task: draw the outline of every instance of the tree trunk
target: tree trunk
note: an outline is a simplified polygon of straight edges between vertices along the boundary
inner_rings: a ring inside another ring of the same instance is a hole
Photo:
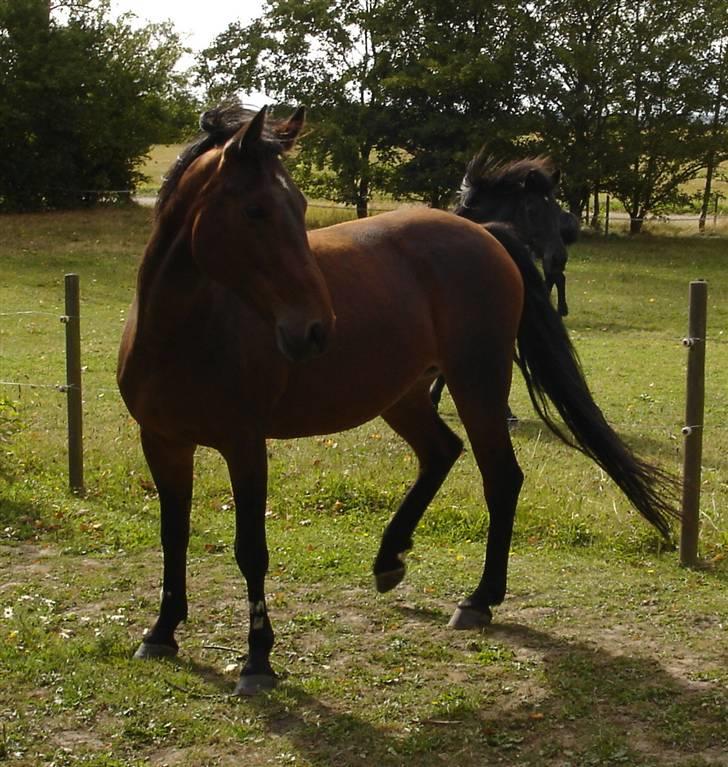
[[[725,45],[721,44],[719,59],[719,66],[717,90],[714,106],[713,118],[711,124],[711,140],[714,142],[719,132],[722,104],[724,96],[724,87],[726,68]],[[706,179],[699,221],[699,232],[704,234],[706,220],[708,213],[712,191],[712,183],[716,165],[716,154],[715,149],[711,148],[708,154],[706,162]]]
[[[715,164],[715,154],[711,152],[706,165],[706,179],[699,221],[699,232],[704,234],[705,230],[706,220],[708,213],[712,191],[712,182]]]
[[[357,218],[368,218],[368,206],[369,184],[367,176],[362,176],[359,181],[357,190],[356,203],[356,208]]]
[[[597,231],[600,229],[600,221],[599,223],[600,209],[599,195],[598,184],[594,191],[593,200],[593,211],[591,219],[591,228]]]
[[[356,210],[358,218],[364,218],[368,217],[368,206],[370,187],[370,163],[371,145],[367,143],[363,143],[359,145],[359,178],[356,190]]]
[[[429,197],[429,207],[436,209],[446,209],[448,196],[447,194],[443,194],[440,190],[431,190]]]
[[[629,231],[630,235],[636,235],[641,233],[644,221],[644,217],[638,214],[637,216],[630,214],[630,229]]]

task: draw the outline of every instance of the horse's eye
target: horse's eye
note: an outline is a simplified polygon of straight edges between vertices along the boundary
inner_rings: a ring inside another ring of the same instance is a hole
[[[259,205],[250,205],[245,208],[245,213],[247,217],[252,219],[257,220],[263,219],[267,217],[267,210],[263,207]]]

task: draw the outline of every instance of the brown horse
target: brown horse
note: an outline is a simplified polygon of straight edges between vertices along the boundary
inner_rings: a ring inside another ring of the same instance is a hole
[[[162,599],[158,618],[137,651],[138,658],[176,654],[175,628],[187,617],[186,568],[195,447],[200,444],[215,447],[227,461],[236,505],[235,557],[247,584],[250,610],[249,653],[236,688],[238,695],[272,687],[276,678],[269,661],[274,635],[266,608],[264,582],[268,565],[265,524],[267,466],[266,439],[323,434],[353,427],[379,415],[412,446],[419,460],[419,475],[385,531],[374,566],[377,588],[387,592],[404,578],[403,554],[411,547],[414,528],[461,451],[463,443],[438,416],[427,393],[434,376],[443,371],[478,462],[491,519],[484,572],[478,587],[457,609],[452,622],[458,629],[485,625],[505,595],[508,552],[522,474],[513,451],[505,418],[516,338],[528,387],[548,424],[558,428],[543,407],[547,397],[555,404],[580,448],[604,466],[644,516],[666,535],[671,507],[660,497],[661,472],[635,458],[608,426],[590,396],[560,319],[550,305],[529,253],[514,238],[507,249],[480,226],[447,213],[425,209],[400,211],[305,234],[305,202],[279,158],[295,141],[304,121],[301,109],[285,122],[268,122],[265,109],[251,119],[228,112],[208,113],[202,123],[209,133],[186,151],[162,189],[153,232],[139,271],[136,299],[122,339],[117,379],[126,404],[140,425],[143,449],[159,493],[164,558]]]

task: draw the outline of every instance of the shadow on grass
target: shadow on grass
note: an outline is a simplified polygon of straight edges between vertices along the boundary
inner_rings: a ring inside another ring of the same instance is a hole
[[[660,456],[660,460],[668,460],[674,458],[676,450],[676,443],[668,439],[659,439],[648,436],[642,433],[627,432],[614,425],[610,424],[622,441],[634,452],[639,456],[653,455]],[[565,445],[540,419],[528,415],[517,422],[513,433],[524,440],[541,442],[546,444]],[[571,436],[564,425],[563,430],[567,437]]]
[[[371,700],[372,718],[351,713],[346,702],[332,703],[304,690],[293,678],[284,682],[273,696],[254,698],[248,702],[265,723],[269,733],[283,737],[306,763],[323,767],[418,764],[428,766],[446,763],[475,766],[494,762],[523,765],[629,764],[634,765],[709,765],[728,745],[728,730],[724,727],[728,712],[728,692],[715,684],[702,682],[688,683],[670,674],[658,661],[645,657],[616,654],[591,644],[561,638],[517,624],[493,626],[485,636],[504,643],[517,655],[525,651],[540,658],[543,666],[542,695],[529,699],[528,695],[511,696],[508,687],[487,691],[475,689],[444,714],[435,707],[393,727],[376,711],[398,692],[373,688],[360,692]],[[417,612],[428,623],[431,615]]]
[[[450,618],[444,611],[421,606],[412,607],[407,605],[395,604],[392,608],[398,612],[406,619],[415,621],[420,623],[425,622],[430,623],[439,627]]]
[[[639,456],[655,455],[659,457],[659,461],[671,462],[675,456],[677,443],[669,439],[659,439],[648,436],[640,432],[628,431],[610,423],[620,439],[626,443],[629,448]],[[519,420],[511,426],[511,434],[515,440],[523,442],[536,442],[559,447],[568,447],[560,438],[556,436],[542,420],[536,416],[532,409],[516,414]],[[441,414],[450,425],[459,423],[459,418],[454,409],[447,408]],[[567,438],[572,438],[568,428],[560,422],[558,414],[554,411],[556,419]]]

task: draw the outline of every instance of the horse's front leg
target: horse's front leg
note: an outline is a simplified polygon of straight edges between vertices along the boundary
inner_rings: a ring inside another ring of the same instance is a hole
[[[147,658],[173,656],[178,653],[178,645],[173,635],[179,623],[187,618],[186,571],[186,556],[189,539],[193,468],[194,445],[172,441],[142,430],[141,437],[143,450],[158,492],[160,505],[161,539],[163,551],[163,581],[160,609],[158,619],[150,631],[146,633],[141,644],[135,654],[136,658]]]
[[[235,558],[247,585],[250,621],[248,639],[249,652],[235,690],[236,695],[251,695],[274,688],[277,679],[269,660],[274,641],[274,634],[267,610],[265,596],[265,580],[269,563],[265,526],[265,515],[267,488],[267,459],[265,439],[259,438],[224,453],[229,469],[235,503],[236,517]]]
[[[557,290],[557,310],[560,316],[564,317],[568,315],[568,306],[566,300],[566,279],[564,271],[559,273],[554,276],[554,283]]]

